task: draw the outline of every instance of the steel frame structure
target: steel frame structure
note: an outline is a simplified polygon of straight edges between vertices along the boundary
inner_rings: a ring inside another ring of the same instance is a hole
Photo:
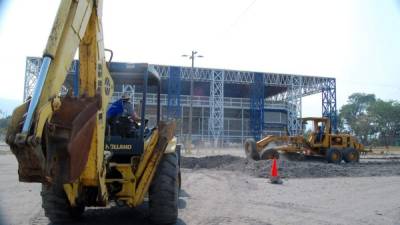
[[[268,73],[260,73],[264,78],[264,84],[269,86],[286,87],[292,86],[295,88],[301,88],[302,97],[318,93],[320,93],[323,87],[330,81],[336,78],[308,76],[290,74]],[[196,81],[200,81],[211,82],[212,78],[212,71],[224,71],[224,83],[248,84],[252,84],[254,80],[254,74],[258,72],[239,71],[219,69],[201,68],[195,68],[194,79]],[[160,65],[153,65],[163,79],[168,79],[169,75],[168,71],[170,66]],[[190,80],[191,67],[181,67],[181,80]],[[275,96],[277,100],[282,94]],[[302,80],[299,82],[293,82],[297,80]]]
[[[251,86],[250,95],[250,127],[251,133],[255,140],[257,140],[257,141],[261,139],[263,135],[264,121],[264,95],[265,91],[264,78],[261,73],[255,73],[254,76],[253,82]]]
[[[179,67],[170,66],[169,70],[168,89],[167,115],[167,118],[170,118],[177,119],[181,117],[181,106],[180,102],[181,90],[181,71]]]
[[[70,70],[72,73],[74,77],[73,82],[73,92],[74,96],[78,97],[79,95],[79,73],[80,67],[79,62],[78,60],[74,60],[72,64],[72,66]]]
[[[288,87],[288,95],[286,100],[288,103],[288,115],[287,132],[291,135],[297,135],[301,133],[302,129],[301,119],[302,117],[302,92],[301,94],[302,89],[301,87],[302,81],[302,77],[296,77],[294,76],[290,79],[292,79],[291,86]]]
[[[25,101],[30,95],[31,97],[37,80],[37,75],[38,75],[42,60],[41,58],[31,57],[27,57],[26,64],[25,73],[24,84],[23,101]]]
[[[262,82],[265,86],[280,87],[284,88],[283,92],[269,97],[263,101],[264,107],[268,107],[268,102],[285,102],[288,113],[288,134],[298,134],[301,130],[301,124],[299,120],[301,116],[302,97],[322,93],[322,115],[331,118],[333,130],[337,128],[336,87],[336,78],[312,76],[306,76],[291,74],[267,73],[259,73],[248,71],[240,71],[219,69],[201,68],[194,68],[193,77],[194,81],[210,82],[210,96],[208,104],[210,108],[210,119],[213,129],[209,129],[209,134],[214,138],[220,138],[223,134],[223,128],[224,118],[223,111],[224,105],[223,88],[225,83],[243,84],[252,85],[258,82],[256,77],[262,77]],[[163,80],[168,79],[168,101],[167,106],[168,116],[178,119],[182,112],[180,86],[181,81],[190,81],[192,67],[181,67],[162,65],[153,65],[160,75]],[[28,57],[26,63],[24,90],[24,100],[32,94],[41,62],[41,58],[35,57]],[[249,108],[259,109],[262,104],[255,105],[255,98],[250,100]],[[252,116],[259,118],[259,124],[263,124],[263,118],[255,114]],[[71,66],[71,73],[75,72],[75,67]],[[178,77],[174,71],[180,69]],[[259,128],[254,127],[254,132]]]
[[[209,101],[210,110],[209,129],[208,133],[213,137],[214,141],[214,146],[216,146],[223,137],[224,129],[224,71],[218,71],[214,70],[210,73],[212,74],[211,78],[212,78],[210,86],[210,103]]]
[[[332,130],[334,133],[337,129],[337,114],[336,93],[336,80],[333,79],[328,82],[323,86],[322,91],[322,116],[330,118]]]
[[[334,129],[337,128],[336,91],[336,82],[335,78],[311,76],[306,76],[291,74],[267,73],[260,73],[263,77],[263,83],[267,86],[286,87],[288,90],[268,98],[268,100],[275,101],[282,101],[288,103],[288,133],[292,135],[300,134],[302,127],[300,120],[302,113],[302,97],[308,96],[322,92],[322,115],[330,118]],[[256,72],[228,70],[220,70],[205,68],[195,68],[194,79],[196,81],[201,81],[212,82],[212,71],[224,71],[224,83],[249,84],[253,84],[254,82]],[[156,70],[158,71],[163,79],[168,79],[169,76],[167,72],[169,66],[161,65],[155,65]],[[191,68],[189,67],[181,67],[181,80],[190,80]]]

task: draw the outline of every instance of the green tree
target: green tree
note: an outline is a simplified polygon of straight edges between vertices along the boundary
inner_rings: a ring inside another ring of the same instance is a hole
[[[363,144],[368,144],[371,136],[375,132],[373,124],[373,120],[368,113],[368,109],[370,105],[377,101],[374,94],[355,93],[350,95],[348,99],[348,103],[342,106],[339,113],[339,125],[342,130],[347,130],[351,132],[355,135],[360,139]]]
[[[5,136],[7,129],[8,126],[11,120],[11,116],[5,116],[7,115],[3,112],[5,111],[0,110],[0,140],[3,140]]]
[[[377,134],[379,138],[379,142],[384,145],[395,145],[396,140],[399,136],[400,130],[400,103],[393,101],[384,101],[379,99],[368,107],[368,112],[371,118],[373,118],[373,125]]]
[[[376,99],[374,94],[353,93],[349,98],[347,104],[343,105],[339,114],[339,125],[342,130],[348,130],[358,137],[365,144],[371,144],[372,142],[384,145],[395,145],[400,139],[400,103],[396,101],[384,101],[380,99]]]

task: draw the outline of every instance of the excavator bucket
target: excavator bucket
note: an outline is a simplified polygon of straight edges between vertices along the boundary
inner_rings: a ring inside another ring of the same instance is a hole
[[[51,182],[64,183],[70,183],[76,180],[81,174],[86,166],[96,124],[97,117],[97,113],[101,105],[100,97],[87,98],[78,98],[66,97],[61,100],[61,108],[54,113],[51,120],[48,124],[49,128],[47,133],[46,142],[46,149],[48,162],[46,168],[46,173]]]
[[[17,144],[15,138],[22,128],[25,112],[26,114],[29,102],[23,104],[14,111],[11,123],[8,129],[7,137],[7,141],[18,162],[18,166],[19,180],[23,182],[53,182],[70,183],[77,179],[85,168],[96,123],[97,113],[101,105],[100,97],[82,98],[65,97],[61,99],[61,107],[55,112],[45,126],[42,140],[32,141],[32,137],[28,137],[25,144]]]
[[[18,168],[19,180],[23,182],[43,182],[44,177],[45,158],[40,145],[26,144],[21,145],[16,143],[16,136],[22,129],[23,124],[30,101],[27,101],[15,109],[12,115],[11,121],[9,126],[7,130],[6,141],[9,145],[12,152],[16,157],[18,162]]]

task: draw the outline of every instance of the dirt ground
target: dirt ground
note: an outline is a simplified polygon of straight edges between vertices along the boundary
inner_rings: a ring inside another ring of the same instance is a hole
[[[182,167],[183,185],[179,200],[179,220],[177,224],[212,224],[216,225],[229,224],[249,224],[253,225],[280,224],[309,224],[313,225],[322,224],[393,224],[400,225],[400,161],[394,155],[385,160],[375,156],[366,159],[362,159],[360,164],[350,164],[332,165],[316,159],[301,161],[280,160],[280,173],[284,178],[284,185],[274,185],[269,183],[267,178],[270,165],[267,161],[253,162],[241,157],[241,151],[222,150],[213,152],[224,156],[215,155],[206,157],[212,151],[191,155],[186,155],[182,160]],[[17,164],[14,156],[1,150],[0,155],[0,211],[4,224],[17,225],[27,224],[42,225],[50,224],[41,209],[40,184],[19,183],[17,176]],[[97,224],[101,225],[112,224],[148,224],[146,217],[146,205],[136,209],[131,209],[124,207],[117,207],[96,209],[90,208],[85,211],[83,219],[74,224],[85,225]],[[310,172],[311,168],[316,172]]]

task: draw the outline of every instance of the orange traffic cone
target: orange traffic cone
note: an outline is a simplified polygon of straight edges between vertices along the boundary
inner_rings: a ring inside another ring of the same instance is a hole
[[[271,183],[274,184],[282,184],[283,182],[280,177],[278,173],[278,170],[277,161],[274,157],[271,169],[270,180]]]

